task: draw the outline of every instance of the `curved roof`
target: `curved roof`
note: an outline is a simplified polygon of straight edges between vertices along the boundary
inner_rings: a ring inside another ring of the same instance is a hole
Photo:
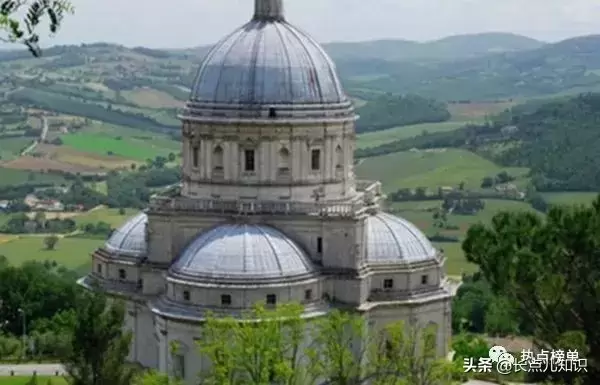
[[[335,65],[319,44],[307,34],[286,22],[283,18],[264,18],[257,17],[223,39],[209,52],[197,73],[190,96],[190,101],[212,103],[262,105],[293,104],[324,104],[339,103],[348,101],[336,73]]]
[[[399,217],[384,212],[368,217],[365,224],[366,250],[366,260],[368,264],[410,263],[430,260],[436,258],[436,250],[425,235],[413,224]]]
[[[249,224],[225,224],[203,233],[191,242],[171,267],[171,272],[192,278],[226,279],[280,279],[305,275],[313,272],[314,268],[309,258],[298,245],[277,230],[269,226]]]
[[[113,232],[103,247],[109,252],[121,255],[133,257],[138,257],[145,256],[147,252],[146,229],[148,218],[145,213],[139,213]]]

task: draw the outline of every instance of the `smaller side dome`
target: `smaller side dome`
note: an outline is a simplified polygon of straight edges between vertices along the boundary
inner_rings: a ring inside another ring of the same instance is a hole
[[[111,253],[132,257],[140,257],[145,256],[147,252],[146,229],[148,222],[148,217],[146,213],[139,213],[113,232],[105,244],[104,248]]]
[[[212,229],[202,234],[190,243],[171,267],[171,273],[193,279],[217,279],[225,281],[239,279],[247,282],[252,279],[261,280],[272,280],[303,276],[314,272],[314,268],[309,258],[299,246],[279,231],[269,226],[250,224],[225,224]]]
[[[436,255],[436,250],[426,236],[413,224],[399,217],[386,213],[382,212],[367,218],[365,225],[366,260],[368,264],[415,263],[435,259]]]

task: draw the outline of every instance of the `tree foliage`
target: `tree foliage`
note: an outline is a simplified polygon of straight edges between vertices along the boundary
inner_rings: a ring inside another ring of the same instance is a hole
[[[69,339],[72,347],[61,358],[61,362],[65,367],[71,385],[130,385],[134,380],[137,374],[133,367],[125,364],[129,352],[131,340],[131,334],[123,330],[125,311],[124,303],[116,302],[109,303],[107,297],[99,292],[93,291],[85,291],[79,296],[75,310],[74,324]]]
[[[39,29],[41,23],[47,23],[50,34],[55,34],[58,30],[62,22],[65,15],[73,12],[73,8],[69,0],[2,0],[0,3],[0,40],[12,43],[24,44],[34,56],[41,56],[41,51],[39,45],[40,36]],[[24,14],[19,21],[19,14]]]
[[[587,384],[597,383],[600,378],[600,304],[598,300],[600,293],[600,195],[591,207],[552,207],[544,219],[535,214],[523,212],[503,212],[494,217],[491,225],[476,225],[469,229],[463,246],[467,259],[477,265],[495,293],[503,296],[512,303],[532,327],[536,345],[549,350],[577,350],[580,356],[588,359],[588,373],[577,372],[553,373],[553,376],[570,383],[578,376]]]
[[[374,97],[370,97],[365,105],[357,109],[357,113],[362,117],[358,120],[356,130],[358,133],[383,130],[394,127],[420,123],[441,122],[449,120],[451,116],[445,104],[432,99],[428,99],[415,95],[405,95],[381,94]]]
[[[401,322],[390,325],[379,333],[369,333],[363,317],[348,313],[335,311],[317,320],[307,321],[301,318],[302,307],[298,305],[283,305],[276,309],[266,309],[260,305],[245,315],[241,323],[238,319],[209,316],[202,329],[203,333],[199,347],[201,353],[213,363],[209,370],[201,374],[201,384],[246,385],[272,383],[291,385],[298,384],[317,385],[321,384],[346,385],[370,382],[379,385],[441,385],[449,383],[451,374],[444,360],[436,358],[435,330],[410,327]],[[253,322],[258,318],[262,322]]]

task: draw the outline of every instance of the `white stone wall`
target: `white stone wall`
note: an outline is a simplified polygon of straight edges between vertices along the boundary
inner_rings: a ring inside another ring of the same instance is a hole
[[[341,199],[351,197],[354,193],[353,156],[354,123],[289,127],[229,126],[218,126],[184,123],[183,128],[183,173],[189,180],[184,181],[184,194],[191,197],[203,198],[218,197],[224,199],[248,199],[271,200],[314,201],[314,189],[322,184],[324,189],[322,199]],[[255,167],[253,172],[245,170],[245,150],[254,150]],[[312,169],[312,150],[320,150],[320,163],[318,169]]]
[[[221,300],[222,295],[231,295],[231,305],[225,306],[229,308],[251,308],[257,303],[266,301],[267,295],[276,295],[278,304],[288,303],[292,302],[297,303],[304,303],[313,302],[321,298],[325,286],[323,282],[323,278],[315,278],[299,282],[275,285],[267,286],[269,285],[252,286],[250,281],[246,287],[240,287],[217,285],[193,285],[173,283],[171,281],[168,285],[167,297],[172,300],[183,303],[187,303],[211,307],[223,307]],[[184,292],[189,292],[189,300],[184,299]],[[306,298],[307,291],[310,291],[311,298]]]

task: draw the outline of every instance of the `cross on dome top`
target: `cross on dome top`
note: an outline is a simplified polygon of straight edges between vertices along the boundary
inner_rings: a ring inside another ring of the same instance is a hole
[[[263,21],[283,21],[284,17],[283,0],[255,0],[255,10],[253,19]]]

